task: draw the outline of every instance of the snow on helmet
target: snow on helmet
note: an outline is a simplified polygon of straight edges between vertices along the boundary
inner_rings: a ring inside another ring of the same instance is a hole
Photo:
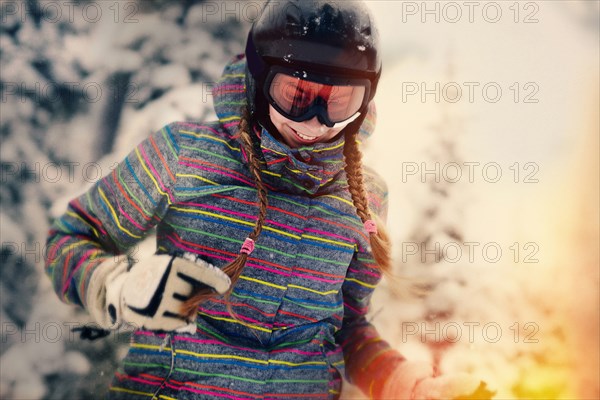
[[[369,101],[373,99],[381,72],[381,61],[379,51],[379,37],[370,12],[363,1],[312,1],[302,0],[272,1],[268,0],[260,16],[254,22],[248,36],[245,54],[247,60],[246,83],[246,93],[250,111],[264,127],[273,127],[268,116],[268,104],[276,105],[269,95],[269,87],[278,72],[282,72],[300,79],[316,82],[325,85],[357,85],[364,86],[361,101],[357,103],[357,115],[344,131],[348,129],[357,130],[364,119]],[[333,127],[336,121],[325,112],[326,105],[322,105],[322,111],[316,109],[297,117],[293,114],[285,117],[297,120],[305,120],[316,115],[321,123]]]

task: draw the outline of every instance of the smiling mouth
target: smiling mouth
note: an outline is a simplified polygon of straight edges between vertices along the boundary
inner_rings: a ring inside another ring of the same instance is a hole
[[[296,136],[298,138],[303,142],[308,143],[315,142],[319,140],[319,137],[315,137],[309,136],[302,134],[294,129],[290,127]]]

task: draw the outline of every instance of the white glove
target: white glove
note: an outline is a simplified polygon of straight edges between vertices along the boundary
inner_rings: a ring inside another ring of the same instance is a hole
[[[385,383],[381,395],[381,399],[408,400],[441,400],[458,398],[462,396],[467,397],[477,392],[479,387],[482,382],[471,375],[464,373],[449,374],[433,377],[433,367],[429,363],[405,361],[396,368]],[[490,397],[481,397],[482,400]],[[478,392],[484,394],[486,392]]]
[[[105,329],[117,329],[126,323],[137,327],[151,330],[174,331],[192,333],[196,332],[195,315],[179,315],[182,304],[191,294],[194,288],[198,286],[206,285],[223,295],[230,287],[230,279],[224,272],[189,253],[185,253],[182,258],[170,255],[154,255],[141,259],[129,268],[129,262],[125,256],[117,260],[109,259],[98,266],[91,278],[88,290],[87,307],[98,324]]]

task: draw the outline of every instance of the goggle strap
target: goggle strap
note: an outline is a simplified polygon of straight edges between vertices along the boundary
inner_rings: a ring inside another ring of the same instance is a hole
[[[358,112],[349,118],[345,120],[334,124],[332,128],[333,129],[344,127],[352,122],[358,118],[361,114],[361,112]]]

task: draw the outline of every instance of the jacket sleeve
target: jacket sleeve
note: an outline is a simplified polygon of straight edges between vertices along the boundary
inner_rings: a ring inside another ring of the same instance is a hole
[[[367,395],[371,398],[377,398],[379,390],[391,371],[405,359],[382,338],[375,328],[366,318],[372,295],[381,278],[381,272],[377,267],[371,253],[366,249],[360,249],[355,254],[347,272],[342,288],[344,307],[344,314],[342,328],[336,335],[336,340],[343,348],[345,363],[346,378],[352,383],[356,385]],[[365,179],[371,212],[379,217],[380,222],[385,223],[387,211],[387,189],[384,182],[373,173],[365,170]]]
[[[86,307],[86,292],[92,276],[99,264],[111,257],[122,255],[133,248],[135,244],[142,240],[149,230],[163,218],[174,199],[174,194],[179,156],[179,144],[172,125],[167,125],[144,140],[120,163],[107,175],[97,182],[84,194],[70,201],[66,212],[54,221],[50,229],[45,254],[45,268],[59,297],[62,301]]]

